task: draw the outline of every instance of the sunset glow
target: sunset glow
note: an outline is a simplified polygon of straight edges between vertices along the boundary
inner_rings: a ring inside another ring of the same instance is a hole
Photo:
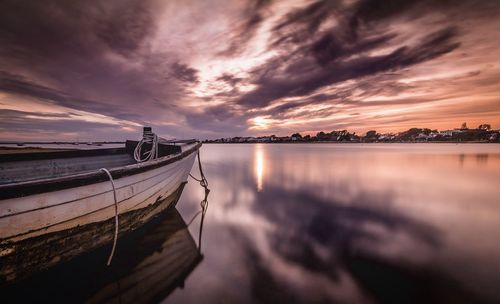
[[[268,128],[268,123],[269,125],[270,121],[267,117],[265,117],[259,116],[261,117],[256,117],[252,119],[253,123],[253,127],[252,128],[260,130],[264,130]]]

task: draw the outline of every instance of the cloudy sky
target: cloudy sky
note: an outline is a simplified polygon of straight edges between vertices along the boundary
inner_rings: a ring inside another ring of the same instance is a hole
[[[288,135],[293,132],[312,133],[323,130],[347,129],[361,133],[373,128],[380,132],[399,131],[412,127],[453,128],[466,121],[471,128],[485,122],[500,129],[500,1],[462,1],[366,0],[294,1],[152,0],[88,1],[45,0],[0,0],[0,140],[50,139],[95,140],[136,138],[142,125],[150,125],[164,137],[186,137],[209,138],[242,135]]]

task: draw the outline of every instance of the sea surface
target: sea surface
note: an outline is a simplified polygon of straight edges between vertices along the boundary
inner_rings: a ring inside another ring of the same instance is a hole
[[[500,303],[500,145],[489,144],[213,144],[203,146],[201,158],[211,191],[203,230],[202,249],[204,259],[188,278],[183,289],[176,289],[164,303]],[[187,218],[197,210],[202,192],[197,184],[191,181],[186,188],[177,207]],[[195,166],[192,174],[199,175]],[[197,234],[196,226],[191,233]]]
[[[79,258],[17,286],[1,297],[15,303],[22,296],[35,302],[79,302],[90,299],[94,302],[107,301],[126,303],[131,296],[140,294],[143,300],[167,303],[500,303],[500,144],[321,144],[204,144],[200,152],[203,170],[209,184],[208,208],[201,224],[200,203],[204,197],[204,189],[191,177],[176,207],[146,230],[128,240],[119,240],[112,267],[107,269],[103,263],[110,249]],[[196,162],[192,171],[193,177],[201,177]],[[201,245],[198,238],[202,227]]]

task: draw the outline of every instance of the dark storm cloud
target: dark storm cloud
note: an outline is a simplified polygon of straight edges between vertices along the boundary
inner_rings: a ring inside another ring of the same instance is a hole
[[[373,23],[377,23],[385,21],[390,21],[389,19],[396,16],[404,16],[411,18],[428,13],[436,7],[443,7],[449,1],[441,1],[441,3],[434,1],[410,0],[406,1],[392,0],[381,1],[379,0],[363,0],[346,4],[344,1],[320,0],[312,3],[307,6],[297,9],[287,14],[274,28],[275,37],[274,46],[284,43],[288,43],[301,44],[319,31],[322,24],[332,18],[336,18],[337,24],[335,30],[339,36],[338,41],[344,43],[355,42],[359,37],[359,32],[366,29],[373,30]],[[419,8],[415,9],[416,2],[420,4]]]
[[[97,35],[107,46],[120,53],[125,55],[136,50],[140,47],[142,41],[148,37],[154,31],[155,25],[154,23],[155,19],[148,1],[125,1],[124,4],[113,7],[109,9],[103,8],[105,12],[102,20],[96,20],[96,29]]]
[[[347,61],[333,61],[324,66],[319,66],[314,62],[304,59],[287,67],[282,75],[278,75],[269,70],[259,75],[255,82],[259,88],[241,97],[239,103],[250,107],[259,106],[265,106],[274,100],[284,97],[300,96],[312,93],[319,88],[346,80],[359,78],[387,71],[393,71],[432,59],[456,49],[460,44],[450,39],[454,36],[452,28],[445,31],[431,34],[417,46],[412,48],[402,47],[387,55],[377,56],[368,56]]]
[[[229,46],[218,55],[227,56],[233,56],[239,54],[244,50],[248,43],[255,35],[259,26],[265,18],[265,9],[273,2],[270,0],[249,0],[242,17],[244,22],[240,22],[238,27],[231,34],[229,41]]]
[[[250,31],[258,25],[263,19],[262,13],[265,8],[270,5],[272,1],[270,0],[253,0],[249,2],[249,5],[247,13],[247,19],[245,23],[244,22],[243,30]]]
[[[9,56],[9,59],[22,60],[25,64],[29,63],[40,64],[41,61],[60,56],[81,57],[91,56],[103,52],[108,48],[126,55],[136,50],[140,44],[152,32],[153,20],[148,8],[149,1],[124,1],[119,4],[103,3],[71,2],[58,0],[36,1],[13,1],[5,0],[0,5],[0,41],[2,45],[0,51],[3,56]]]
[[[180,63],[177,62],[172,64],[172,68],[173,74],[177,79],[187,82],[195,83],[198,82],[197,70],[189,67],[190,66]]]
[[[0,6],[0,70],[7,71],[0,74],[0,90],[9,93],[28,96],[66,107],[100,114],[115,118],[128,120],[140,123],[157,117],[166,104],[171,104],[181,95],[185,94],[185,89],[180,82],[197,82],[197,71],[185,64],[179,63],[175,56],[170,56],[166,53],[152,53],[149,49],[149,41],[156,31],[157,19],[154,1],[140,1],[132,0],[97,3],[50,0],[44,1],[1,1]],[[138,104],[142,105],[140,115],[137,110]]]
[[[70,108],[95,113],[99,113],[122,119],[140,119],[139,115],[131,113],[124,113],[112,106],[104,104],[98,101],[79,98],[70,95],[64,92],[34,83],[21,76],[11,74],[6,72],[0,71],[0,91],[20,95],[38,98],[54,102],[60,105]]]
[[[317,32],[321,24],[334,12],[336,8],[340,8],[340,1],[330,1],[327,0],[323,1],[316,1],[302,8],[299,8],[289,13],[273,28],[275,36],[275,40],[271,45],[274,47],[286,43],[292,43],[294,44],[303,43],[307,37]],[[293,30],[287,31],[287,30],[293,26]]]
[[[361,0],[355,7],[355,11],[349,19],[349,25],[352,31],[355,36],[360,26],[370,22],[386,19],[405,12],[411,14],[417,13],[418,14],[422,14],[421,10],[415,11],[417,10],[410,11],[416,3],[423,3],[431,8],[439,5],[439,1],[406,0],[408,1],[388,0],[383,1],[377,0]],[[443,4],[450,1],[442,1]]]
[[[237,77],[236,77],[230,74],[223,74],[223,75],[217,78],[216,80],[221,81],[223,81],[229,84],[234,87],[236,85],[242,81],[244,79]]]
[[[378,74],[382,72],[395,71],[439,57],[456,49],[461,44],[456,41],[458,30],[452,26],[446,26],[425,35],[417,45],[401,45],[389,54],[383,55],[371,55],[367,52],[389,45],[398,36],[384,27],[377,28],[377,23],[389,22],[388,18],[402,13],[411,6],[411,3],[402,4],[398,1],[381,2],[363,1],[349,17],[351,8],[344,8],[329,1],[319,1],[285,16],[284,20],[275,27],[276,41],[272,44],[276,47],[283,45],[281,54],[254,71],[254,83],[258,87],[244,96],[237,102],[248,107],[265,106],[277,99],[285,97],[304,96],[312,93],[320,88],[344,81]],[[319,31],[320,26],[333,14],[340,22],[325,31]],[[361,29],[361,26],[369,23],[373,30]]]

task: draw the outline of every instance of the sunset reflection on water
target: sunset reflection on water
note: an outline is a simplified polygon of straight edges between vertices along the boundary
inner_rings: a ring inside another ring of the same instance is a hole
[[[259,192],[263,190],[263,183],[265,166],[264,161],[264,150],[263,152],[264,147],[261,145],[255,145],[254,153],[255,157],[254,156],[255,170],[255,177],[256,181],[257,189]]]
[[[351,303],[402,302],[461,303],[498,301],[500,297],[496,282],[500,281],[500,245],[496,240],[500,225],[499,185],[500,179],[500,146],[484,144],[278,144],[244,145],[203,145],[202,160],[212,189],[204,234],[205,260],[187,281],[185,291],[176,291],[168,302],[236,302],[241,303],[264,302],[344,302]],[[195,184],[189,183],[178,206],[185,216],[196,211],[200,193]]]

